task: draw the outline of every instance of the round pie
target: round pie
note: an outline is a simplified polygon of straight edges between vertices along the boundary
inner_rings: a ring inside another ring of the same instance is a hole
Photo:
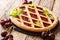
[[[15,8],[15,10],[17,10],[22,9],[23,11],[23,12],[16,16],[12,16],[10,17],[12,22],[18,27],[24,30],[34,32],[41,32],[53,29],[57,24],[58,22],[58,20],[55,14],[46,8],[43,7],[39,5],[26,4],[22,4],[22,5]]]

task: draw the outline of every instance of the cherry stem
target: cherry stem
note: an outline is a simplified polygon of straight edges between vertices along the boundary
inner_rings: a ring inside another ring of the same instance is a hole
[[[26,0],[24,0],[22,1],[28,3],[28,1]]]
[[[10,35],[13,30],[13,27],[11,25],[11,27],[5,29]]]
[[[8,31],[10,32],[8,33],[11,33],[13,29],[13,27],[11,26]]]

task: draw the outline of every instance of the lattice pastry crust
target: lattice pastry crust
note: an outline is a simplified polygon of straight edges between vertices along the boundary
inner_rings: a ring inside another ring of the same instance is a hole
[[[58,20],[54,13],[49,10],[41,6],[37,6],[35,5],[32,7],[29,6],[29,4],[24,4],[15,8],[18,10],[19,9],[23,9],[25,11],[23,13],[18,16],[20,17],[10,17],[12,22],[18,27],[24,30],[30,31],[33,32],[40,32],[50,30],[52,29],[57,25],[58,21]],[[48,15],[44,14],[43,11],[45,9],[49,12],[49,15],[50,13],[53,17],[53,19],[50,19]],[[36,22],[38,20],[40,20],[40,25],[37,25]]]

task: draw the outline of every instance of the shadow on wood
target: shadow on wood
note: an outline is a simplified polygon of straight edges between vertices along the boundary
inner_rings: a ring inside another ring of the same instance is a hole
[[[15,26],[14,29],[19,32],[29,35],[38,36],[40,36],[41,32],[30,32],[17,27],[17,26],[13,24]],[[57,34],[56,29],[57,31],[59,27],[60,29],[59,23],[59,21],[55,28],[50,31],[55,33],[56,32]]]

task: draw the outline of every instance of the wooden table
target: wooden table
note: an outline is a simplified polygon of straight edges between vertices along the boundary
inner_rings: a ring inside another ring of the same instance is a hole
[[[3,15],[3,17],[9,16],[10,13],[13,9],[14,8],[19,5],[22,4],[22,0],[0,0],[0,19]],[[59,19],[60,15],[60,0],[32,0],[34,3],[34,4],[43,6],[54,12],[58,17],[58,18],[60,22],[60,17]],[[12,33],[14,37],[14,40],[42,40],[40,37],[36,36],[32,36],[19,32],[18,32],[14,30]],[[59,26],[55,32],[55,36],[56,36],[55,40],[60,40],[60,24]],[[4,32],[4,30],[0,24],[0,35],[3,30]],[[2,39],[1,34],[0,36],[0,40]],[[27,0],[29,1],[31,0],[29,0]]]

